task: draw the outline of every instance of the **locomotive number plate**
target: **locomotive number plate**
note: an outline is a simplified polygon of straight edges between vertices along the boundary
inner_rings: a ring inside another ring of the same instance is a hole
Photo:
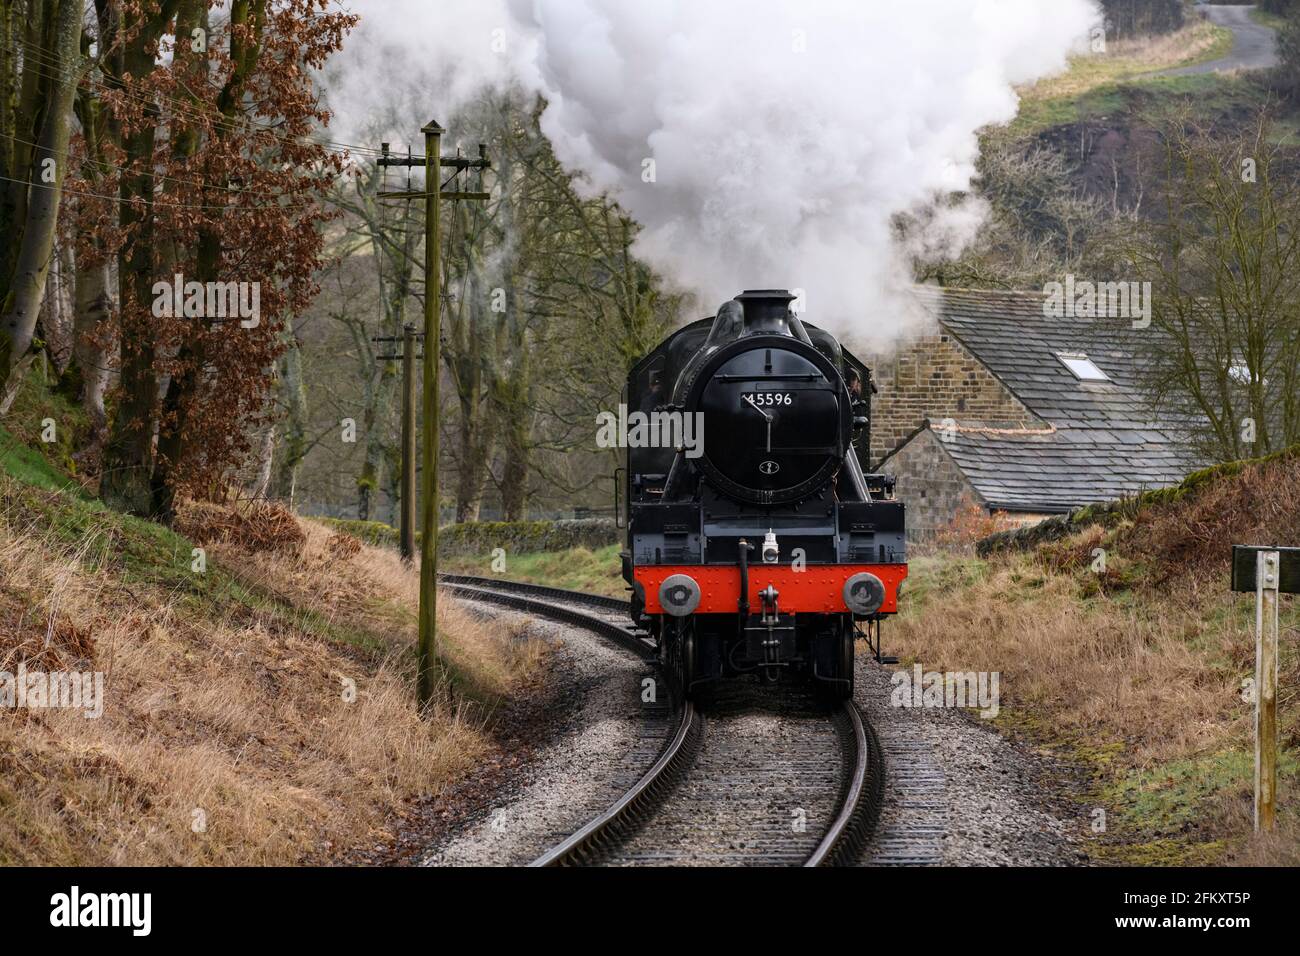
[[[794,397],[792,393],[767,392],[747,392],[741,394],[741,400],[762,407],[792,406],[794,402]]]

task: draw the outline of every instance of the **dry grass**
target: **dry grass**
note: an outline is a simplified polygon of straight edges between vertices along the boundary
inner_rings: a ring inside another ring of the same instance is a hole
[[[1241,705],[1239,680],[1253,654],[1253,636],[1236,621],[1221,629],[1209,624],[1200,609],[1175,605],[1135,606],[1112,600],[1081,600],[1079,581],[1074,576],[1054,572],[1028,557],[991,562],[974,583],[945,590],[920,608],[907,608],[890,630],[890,647],[932,669],[1000,672],[1003,709],[1046,716],[1058,734],[1090,742],[1099,749],[1120,745],[1135,764],[1166,759],[1194,750],[1217,748],[1241,737],[1248,729],[1249,711]]]
[[[1276,863],[1296,860],[1300,830],[1300,699],[1300,598],[1284,598],[1279,700],[1280,756],[1279,835],[1261,840],[1251,836],[1253,704],[1243,699],[1242,681],[1254,674],[1254,601],[1228,591],[1231,543],[1300,543],[1300,450],[1197,478],[1120,520],[1091,526],[1029,554],[1000,555],[986,562],[951,553],[913,561],[910,595],[886,639],[891,650],[932,670],[999,671],[1003,727],[1070,754],[1094,770],[1097,790],[1089,798],[1112,811],[1119,824],[1097,854],[1137,863],[1233,862]],[[1106,553],[1104,568],[1095,559],[1099,548]]]
[[[297,516],[281,505],[262,502],[250,502],[228,507],[207,503],[190,503],[175,520],[175,530],[197,544],[204,546],[216,543],[226,543],[248,553],[271,552],[294,554],[301,549],[304,538]]]
[[[316,524],[301,522],[299,549],[246,551],[233,541],[209,547],[209,575],[229,574],[228,599],[206,603],[165,587],[126,581],[112,564],[98,562],[93,539],[74,541],[39,533],[10,509],[0,513],[0,670],[16,662],[99,670],[106,674],[106,708],[99,720],[72,711],[0,710],[0,862],[31,864],[280,864],[381,838],[386,815],[408,799],[435,791],[470,768],[485,746],[478,701],[508,692],[536,665],[540,652],[533,644],[490,630],[444,600],[439,621],[448,678],[426,720],[416,717],[410,680],[417,586],[415,575],[388,552],[344,541]]]
[[[1192,64],[1225,55],[1231,48],[1232,36],[1230,31],[1198,17],[1179,31],[1169,34],[1108,42],[1106,52],[1082,54],[1071,58],[1069,68],[1063,73],[1042,79],[1018,89],[1019,96],[1029,102],[1078,97],[1105,85],[1128,81],[1156,71]]]

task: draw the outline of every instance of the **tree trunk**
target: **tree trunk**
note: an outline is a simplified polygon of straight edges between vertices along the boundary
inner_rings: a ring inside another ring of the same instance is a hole
[[[388,524],[397,529],[400,525],[400,512],[402,496],[401,485],[402,450],[399,443],[389,445],[386,451],[385,485],[389,500]]]
[[[390,363],[386,362],[372,393],[374,402],[369,403],[365,411],[364,422],[366,433],[366,445],[362,471],[357,480],[359,499],[358,509],[361,520],[370,520],[372,498],[379,489],[391,417],[389,413],[392,407],[396,389],[397,376]]]
[[[50,267],[66,164],[72,109],[79,73],[79,53],[83,9],[81,0],[59,0],[54,39],[56,64],[53,68],[48,102],[30,169],[32,193],[28,203],[14,275],[0,320],[0,386],[6,384],[13,366],[24,356],[31,345]]]
[[[125,167],[133,171],[122,176],[119,191],[119,226],[133,237],[130,245],[119,252],[118,272],[121,339],[120,398],[105,451],[100,492],[105,503],[116,510],[144,516],[153,512],[153,473],[159,385],[154,366],[156,350],[151,311],[154,270],[153,204],[155,181],[153,170],[156,124],[147,123],[120,137]],[[127,47],[114,56],[109,86],[120,86],[122,76],[143,77],[156,67],[151,44],[155,30],[160,35],[166,24],[151,20],[146,26],[139,22],[123,25],[135,29]]]
[[[53,366],[56,378],[61,378],[71,363],[74,339],[73,328],[73,289],[74,271],[70,254],[70,244],[62,241],[56,236],[44,295],[37,324],[37,337],[43,344],[43,354]]]
[[[532,402],[531,360],[529,351],[530,341],[522,316],[515,313],[516,300],[512,293],[510,300],[511,315],[506,324],[504,346],[510,353],[510,361],[500,362],[501,376],[494,384],[495,398],[505,449],[505,457],[501,487],[504,519],[508,521],[524,520],[526,510],[531,462],[533,422],[536,414]]]
[[[489,447],[487,440],[487,418],[481,406],[462,401],[460,419],[458,425],[458,469],[456,489],[456,522],[460,523],[478,521],[486,481]]]
[[[445,259],[463,265],[465,272],[458,279],[462,287],[461,299],[454,314],[449,317],[448,343],[443,352],[445,363],[456,391],[460,412],[457,437],[456,522],[478,521],[487,474],[487,467],[493,444],[492,421],[488,413],[486,370],[492,358],[490,351],[491,335],[486,298],[489,294],[484,279],[484,232],[473,228],[469,211],[461,207],[457,212],[452,238],[455,254]],[[444,285],[450,288],[454,280],[448,274]]]
[[[306,425],[307,421],[307,403],[300,347],[290,331],[288,349],[280,360],[280,382],[281,398],[286,410],[282,428],[281,453],[279,454],[272,494],[293,509],[296,492],[296,482],[301,465],[307,451]]]
[[[14,364],[9,382],[5,385],[0,387],[0,418],[4,417],[9,411],[16,398],[26,374],[35,360],[36,353],[29,353]]]
[[[272,479],[273,471],[276,430],[275,425],[267,427],[263,434],[258,453],[258,470],[250,491],[250,497],[255,500],[266,498]]]
[[[3,77],[0,95],[0,150],[0,175],[6,178],[0,181],[0,234],[11,240],[0,244],[0,304],[7,299],[22,244],[18,241],[26,221],[32,178],[34,141],[39,133],[47,76],[51,71],[41,70],[34,63],[19,73],[15,54],[20,49],[46,49],[51,46],[50,27],[52,0],[30,0],[24,7],[13,0],[4,0],[0,13],[4,20],[4,43],[0,47],[0,73]],[[25,23],[19,22],[25,13]]]
[[[105,259],[79,265],[76,271],[74,329],[74,360],[82,378],[81,401],[90,421],[90,431],[84,452],[88,460],[98,460],[107,432],[105,397],[109,381],[111,354],[109,341],[113,305],[110,291],[112,282],[110,263]]]
[[[530,457],[529,425],[527,421],[522,421],[517,424],[513,421],[507,429],[505,440],[506,452],[501,489],[504,517],[506,521],[525,521],[528,495],[527,490],[531,464]]]
[[[179,470],[193,440],[186,427],[206,357],[206,344],[202,335],[186,338],[177,356],[178,371],[172,378],[162,399],[158,425],[157,453],[150,482],[150,512],[170,525],[174,515]],[[231,8],[232,28],[255,24],[252,34],[234,33],[231,42],[231,57],[238,65],[227,81],[218,99],[218,110],[226,121],[232,120],[236,111],[236,95],[252,65],[245,56],[250,44],[255,46],[260,37],[260,22],[250,3],[237,3]],[[199,225],[195,261],[196,281],[206,283],[218,280],[223,245],[214,225],[206,222]],[[208,24],[208,4],[202,0],[179,4],[177,20],[177,35],[186,36],[196,26],[206,31]],[[200,147],[200,138],[195,130],[181,130],[174,145],[175,156],[193,156]],[[205,76],[208,55],[195,53],[182,43],[176,56],[194,59],[197,77]],[[218,149],[229,127],[217,126],[212,135]],[[260,492],[265,495],[269,475]],[[206,328],[210,331],[212,319],[209,315]],[[260,9],[266,0],[254,4]],[[228,183],[217,182],[223,190]]]

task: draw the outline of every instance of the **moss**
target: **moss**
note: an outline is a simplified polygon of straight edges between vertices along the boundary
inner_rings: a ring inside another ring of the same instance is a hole
[[[1168,839],[1158,839],[1146,842],[1100,842],[1093,847],[1093,857],[1100,861],[1113,864],[1141,867],[1211,866],[1221,861],[1228,847],[1225,841],[1217,840],[1200,843],[1190,843]]]
[[[80,445],[88,427],[88,420],[81,407],[64,394],[47,387],[38,366],[29,372],[20,387],[0,433],[0,469],[9,470],[5,449],[25,451],[24,462],[15,462],[15,476],[27,480],[36,479],[44,487],[57,488],[75,485],[73,478],[78,469],[72,454]],[[47,420],[53,423],[53,441],[45,441]],[[36,462],[44,462],[43,468]]]
[[[1099,856],[1107,861],[1135,865],[1206,865],[1218,862],[1230,846],[1226,840],[1213,838],[1206,820],[1225,804],[1236,800],[1248,803],[1253,773],[1253,754],[1243,750],[1229,750],[1127,771],[1098,793],[1098,804],[1108,809],[1108,838],[1100,844]],[[1284,750],[1280,756],[1279,776],[1287,787],[1294,784],[1298,768],[1295,756]]]
[[[315,518],[314,520],[336,531],[340,531],[351,535],[366,543],[376,546],[397,548],[400,544],[399,532],[389,525],[376,521],[364,521],[353,519]],[[419,534],[418,530],[416,536],[418,544]]]
[[[47,457],[29,447],[10,431],[0,426],[0,474],[6,474],[26,484],[49,490],[69,490],[75,494],[80,494],[80,488],[70,476],[53,465]]]
[[[1046,544],[1077,533],[1091,525],[1098,525],[1110,532],[1106,538],[1112,545],[1118,536],[1114,533],[1149,509],[1169,506],[1199,493],[1217,482],[1240,475],[1247,470],[1278,462],[1300,459],[1300,445],[1296,445],[1265,456],[1217,464],[1190,473],[1180,483],[1165,488],[1149,490],[1132,498],[1090,505],[1075,509],[1067,516],[1056,516],[1033,525],[997,533],[978,542],[977,551],[982,557],[1005,551],[1041,550]]]

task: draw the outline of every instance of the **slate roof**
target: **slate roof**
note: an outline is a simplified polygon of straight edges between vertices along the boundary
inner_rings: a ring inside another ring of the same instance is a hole
[[[996,376],[1026,407],[1050,427],[1018,430],[982,429],[979,422],[958,421],[958,428],[943,435],[945,449],[989,507],[1000,510],[1058,512],[1174,484],[1201,464],[1188,449],[1183,422],[1154,414],[1137,386],[1140,371],[1136,336],[1154,332],[1133,330],[1130,321],[1044,317],[1042,293],[959,290],[920,287],[916,293],[945,329]],[[1111,379],[1107,382],[1081,381],[1057,359],[1056,352],[1083,352]]]
[[[959,429],[942,442],[948,453],[987,504],[997,510],[1061,513],[1082,505],[1110,501],[1176,483],[1197,466],[1181,448],[1162,433],[1146,430],[1061,429],[1051,434],[995,434]]]

